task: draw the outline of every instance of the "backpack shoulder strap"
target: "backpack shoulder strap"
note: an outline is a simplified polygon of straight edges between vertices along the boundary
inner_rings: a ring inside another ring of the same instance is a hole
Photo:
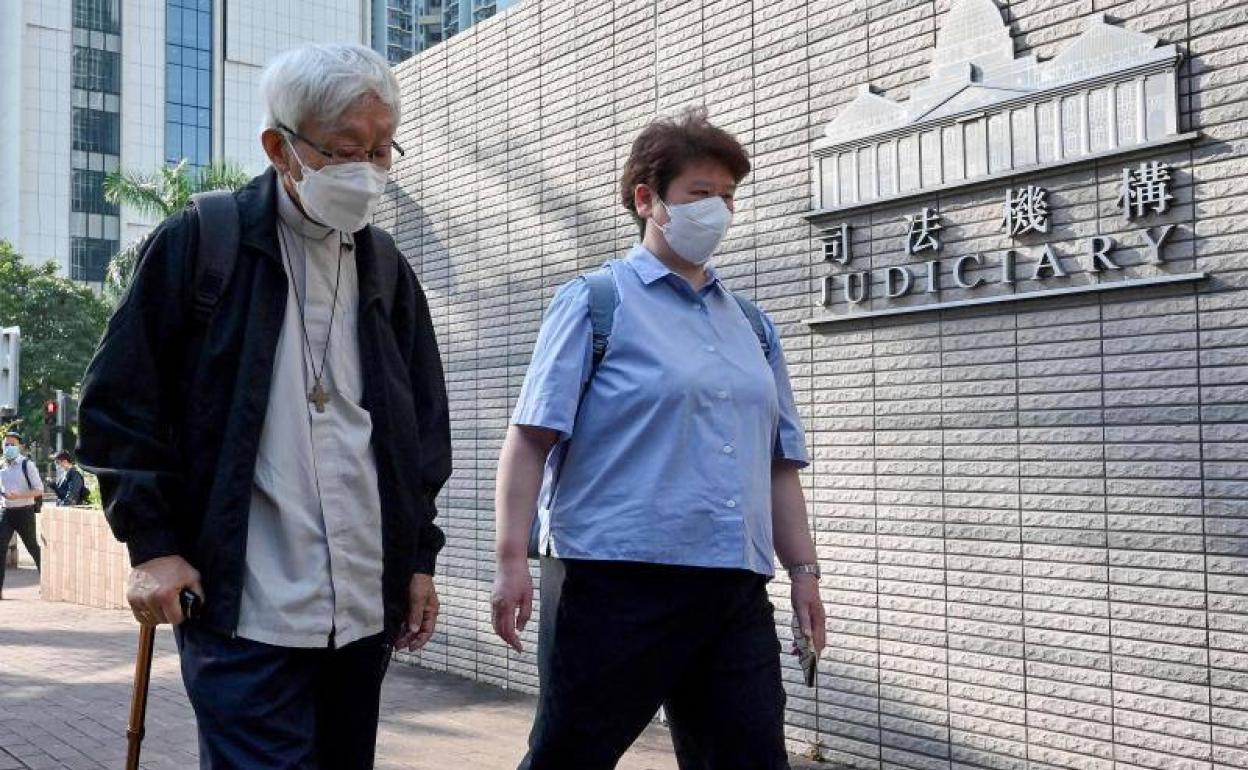
[[[193,307],[196,320],[203,324],[210,319],[233,271],[237,256],[240,233],[239,215],[234,195],[231,191],[212,191],[193,195],[191,200],[198,213],[198,248],[195,272]]]
[[[729,291],[731,295],[737,303],[746,317],[760,343],[765,358],[770,359],[771,347],[768,337],[766,326],[762,313],[757,306],[737,293]]]
[[[35,491],[36,487],[35,483],[31,481],[28,470],[30,461],[29,458],[23,457],[21,463],[23,476],[27,486],[31,491]]]
[[[588,305],[592,329],[592,354],[591,369],[579,395],[578,412],[600,363],[604,358],[613,325],[615,309],[618,299],[618,291],[612,269],[609,262],[595,270],[581,275],[579,279],[585,281],[589,289]],[[550,506],[563,466],[563,460],[567,450],[566,440],[556,447],[554,451],[559,453],[555,461],[553,478],[549,488],[549,495],[543,504]],[[529,534],[528,555],[531,559],[541,555],[540,517],[534,517]]]
[[[589,309],[593,339],[593,354],[591,378],[605,355],[613,325],[615,308],[618,301],[618,292],[612,268],[607,264],[583,276],[589,288]]]
[[[374,225],[369,225],[368,229],[371,241],[379,285],[383,287],[393,286],[397,292],[399,262],[403,259],[392,236],[384,230]],[[382,302],[388,316],[393,307],[393,292],[382,292]]]
[[[592,366],[595,372],[605,355],[613,325],[615,308],[618,300],[618,292],[612,270],[607,264],[600,268],[584,275],[589,291],[588,305],[592,329],[593,361]]]

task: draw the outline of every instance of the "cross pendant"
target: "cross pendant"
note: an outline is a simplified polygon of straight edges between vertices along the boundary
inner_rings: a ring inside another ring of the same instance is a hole
[[[329,395],[323,387],[319,379],[318,379],[308,397],[308,401],[314,405],[318,413],[324,413],[326,405],[330,399]]]

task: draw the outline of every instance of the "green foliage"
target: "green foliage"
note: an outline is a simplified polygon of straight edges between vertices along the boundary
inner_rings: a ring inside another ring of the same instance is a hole
[[[110,306],[91,289],[60,276],[57,266],[51,262],[39,267],[26,264],[9,243],[0,240],[0,326],[20,326],[22,340],[19,424],[28,441],[38,437],[42,424],[42,405],[45,399],[53,397],[57,389],[73,392],[77,390],[87,365],[101,337],[110,313]]]
[[[96,476],[84,470],[79,466],[80,471],[84,477],[84,484],[90,493],[90,499],[87,504],[88,507],[101,510],[103,509],[102,500],[98,480]]]
[[[150,216],[163,220],[180,211],[188,205],[193,194],[219,189],[238,190],[250,180],[248,173],[240,166],[230,163],[213,163],[194,172],[187,170],[185,159],[175,165],[167,165],[150,174],[116,171],[105,177],[104,188],[105,198],[111,203],[129,205]],[[128,287],[145,239],[141,239],[124,247],[111,261],[106,275],[104,291],[106,298],[115,305]]]
[[[150,174],[118,171],[109,174],[104,181],[104,196],[110,203],[129,205],[148,215],[164,219],[183,209],[190,201],[192,195],[199,192],[221,189],[237,190],[248,182],[251,177],[239,165],[228,163],[214,163],[194,172],[186,170],[186,160],[174,165],[167,165]]]
[[[110,261],[106,272],[103,290],[104,296],[109,305],[114,307],[118,305],[128,288],[138,263],[138,259],[148,239],[147,235],[123,247]]]

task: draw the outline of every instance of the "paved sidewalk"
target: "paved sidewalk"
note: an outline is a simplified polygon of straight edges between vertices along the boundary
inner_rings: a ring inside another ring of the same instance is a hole
[[[39,601],[36,572],[26,569],[8,572],[4,601],[0,601],[0,770],[120,770],[125,763],[125,734],[138,628],[127,613]],[[534,705],[533,698],[446,675],[403,666],[393,666],[384,686],[377,770],[488,770],[514,768],[523,752]],[[198,765],[194,721],[179,677],[171,632],[167,628],[158,633],[142,765],[150,770],[190,770]],[[619,766],[623,770],[676,770],[668,736],[661,728],[652,728]]]

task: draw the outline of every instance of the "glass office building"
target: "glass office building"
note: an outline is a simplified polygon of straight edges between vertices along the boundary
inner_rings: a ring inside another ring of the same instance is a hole
[[[119,249],[120,223],[118,207],[104,200],[103,187],[105,176],[119,167],[121,148],[121,15],[120,0],[72,0],[72,25],[71,153],[70,157],[71,191],[69,277],[79,281],[102,282],[110,258]]]
[[[377,0],[374,9],[374,49],[385,55],[391,64],[396,64],[435,45],[515,4],[519,0]]]
[[[212,116],[213,0],[166,0],[166,45],[165,160],[173,164],[185,159],[189,167],[200,167],[209,163],[212,157]]]
[[[150,232],[156,218],[133,207],[108,204],[103,195],[104,179],[115,170],[145,175],[184,160],[192,171],[220,159],[258,173],[268,164],[256,134],[262,112],[257,84],[264,65],[281,51],[309,42],[369,42],[374,0],[50,0],[23,0],[4,6],[14,12],[0,26],[0,148],[0,236],[33,264],[55,263],[66,276],[89,283],[101,283],[114,253]],[[416,19],[412,19],[413,36],[406,45],[415,47]],[[407,24],[396,16],[398,29]]]

